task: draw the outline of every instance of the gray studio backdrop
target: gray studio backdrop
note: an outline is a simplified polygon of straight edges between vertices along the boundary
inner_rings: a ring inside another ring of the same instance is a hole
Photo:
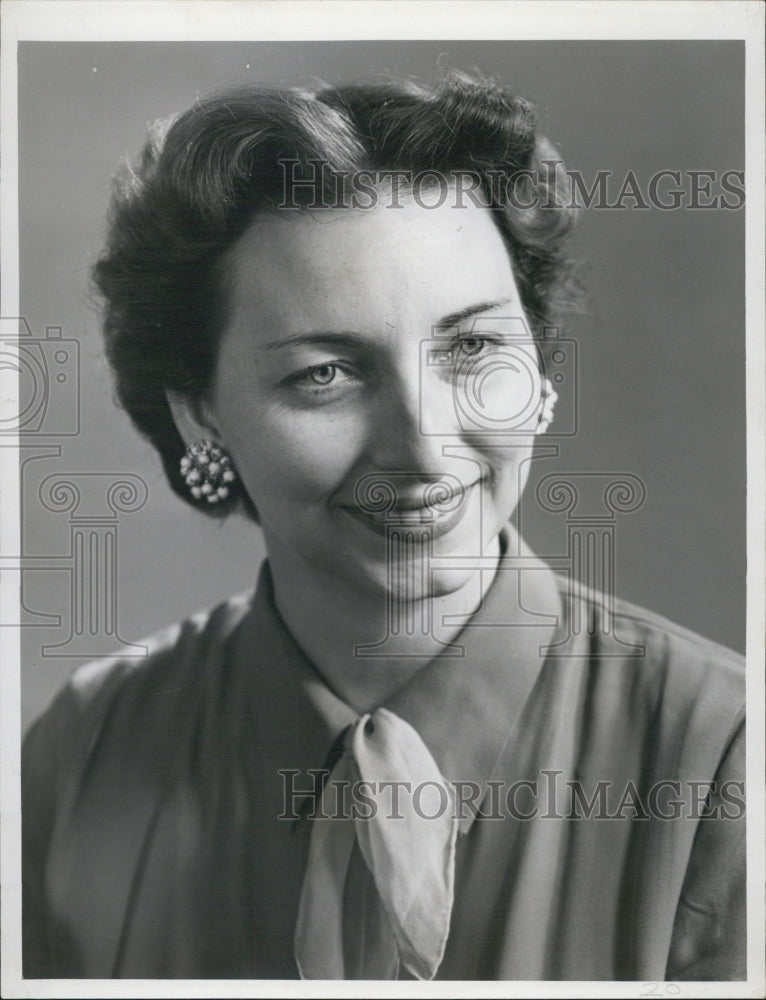
[[[540,105],[549,136],[589,185],[601,170],[611,171],[618,190],[630,170],[644,187],[661,170],[680,170],[688,192],[688,171],[714,171],[713,195],[721,175],[744,166],[744,46],[736,42],[427,42],[217,43],[21,43],[19,54],[21,312],[28,325],[27,346],[34,372],[21,373],[25,412],[22,489],[23,525],[23,721],[28,723],[77,664],[118,647],[137,654],[141,637],[252,583],[264,551],[258,530],[235,518],[221,525],[193,512],[170,494],[153,453],[113,404],[109,374],[102,359],[97,314],[88,289],[89,270],[102,244],[110,178],[121,157],[139,152],[148,122],[188,106],[200,92],[245,80],[274,83],[355,81],[388,72],[429,78],[439,60],[497,75]],[[613,517],[618,593],[735,649],[744,648],[745,586],[745,441],[744,210],[632,208],[621,209],[587,210],[572,247],[592,299],[587,313],[572,318],[564,334],[577,343],[577,372],[568,367],[560,406],[578,408],[577,434],[556,439],[559,456],[537,460],[519,517],[531,547],[561,563],[567,552],[567,514],[541,511],[534,484],[551,472],[630,474],[644,483],[647,497],[639,509]],[[42,386],[45,400],[32,401]]]

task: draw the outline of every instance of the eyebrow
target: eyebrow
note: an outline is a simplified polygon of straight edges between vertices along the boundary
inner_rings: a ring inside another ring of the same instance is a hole
[[[289,346],[319,343],[346,346],[360,346],[364,341],[360,335],[352,331],[319,331],[305,332],[268,342],[262,346],[265,351],[277,350]],[[450,329],[458,325],[465,320],[481,313],[500,308],[509,304],[511,300],[507,299],[482,301],[455,312],[448,314],[434,324],[433,328],[442,331]]]
[[[297,344],[327,343],[348,346],[358,346],[363,342],[360,335],[352,332],[340,331],[314,331],[309,333],[296,334],[263,344],[263,349],[270,351]]]
[[[444,317],[435,324],[435,329],[442,330],[446,330],[458,325],[465,320],[481,313],[500,308],[510,304],[511,299],[505,298],[506,299],[479,302],[464,309],[451,313]]]

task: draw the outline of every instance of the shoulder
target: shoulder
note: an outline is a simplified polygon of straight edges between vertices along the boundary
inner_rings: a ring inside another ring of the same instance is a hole
[[[108,718],[112,730],[117,720],[127,734],[132,721],[139,717],[142,732],[147,733],[154,721],[159,728],[166,729],[173,716],[184,714],[202,685],[207,685],[225,661],[227,647],[250,606],[252,594],[238,594],[210,609],[198,612],[143,639],[140,645],[146,646],[146,655],[139,657],[108,657],[87,663],[75,669],[48,707],[33,723],[25,739],[25,757],[43,755],[50,761],[52,756],[85,754],[96,744]]]
[[[639,733],[656,747],[665,746],[684,756],[709,747],[710,759],[718,761],[743,724],[745,713],[745,660],[741,655],[654,612],[557,577],[565,627],[573,637],[567,647],[583,660],[590,700],[608,717],[619,719],[625,733]]]
[[[745,659],[735,651],[678,624],[656,613],[619,599],[615,604],[615,620],[616,634],[629,636],[644,648],[648,662],[659,668],[676,673],[688,679],[714,684],[730,697],[744,701]]]
[[[557,584],[566,622],[571,626],[572,622],[586,623],[590,639],[590,650],[594,656],[611,656],[620,660],[619,652],[622,645],[625,660],[632,660],[644,670],[670,671],[687,676],[691,680],[705,675],[730,689],[733,696],[744,696],[745,659],[742,655],[657,613],[622,599],[610,596],[557,575]]]
[[[616,620],[623,625],[626,631],[632,631],[638,638],[645,637],[651,646],[661,640],[665,644],[668,653],[683,662],[690,661],[694,663],[705,662],[716,663],[721,669],[738,677],[744,672],[744,657],[735,651],[695,632],[655,612],[626,601],[618,599],[615,603]]]

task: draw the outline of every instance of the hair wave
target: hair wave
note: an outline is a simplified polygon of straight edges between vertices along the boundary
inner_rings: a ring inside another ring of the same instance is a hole
[[[171,487],[182,498],[192,503],[178,466],[185,447],[173,421],[165,392],[169,390],[191,400],[203,398],[212,383],[220,333],[226,323],[227,297],[221,259],[259,213],[275,211],[284,199],[282,160],[293,160],[306,171],[315,160],[326,162],[328,193],[335,176],[370,170],[468,172],[476,176],[508,247],[525,312],[536,330],[555,321],[560,309],[577,298],[577,287],[562,249],[577,217],[567,174],[553,146],[539,132],[534,106],[497,82],[450,70],[432,88],[408,82],[316,89],[236,88],[198,101],[186,112],[153,125],[136,168],[126,163],[115,181],[105,249],[92,274],[105,303],[103,323],[107,355],[115,373],[118,398],[138,428],[158,450]],[[503,195],[515,181],[525,197],[518,202]],[[221,516],[232,504],[209,505],[209,513]],[[256,516],[251,500],[243,498],[248,512]]]

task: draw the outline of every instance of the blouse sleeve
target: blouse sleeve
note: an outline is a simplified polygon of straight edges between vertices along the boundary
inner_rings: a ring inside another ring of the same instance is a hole
[[[744,804],[745,730],[743,721],[721,762],[710,797],[710,807],[716,810],[715,817],[700,820],[684,882],[676,915],[667,968],[666,980],[730,981],[747,979],[746,886],[746,849]]]
[[[45,872],[47,855],[55,814],[57,756],[57,727],[55,711],[50,710],[35,722],[26,735],[22,749],[22,904],[23,974],[25,978],[42,978],[52,975],[51,968],[45,886]]]

